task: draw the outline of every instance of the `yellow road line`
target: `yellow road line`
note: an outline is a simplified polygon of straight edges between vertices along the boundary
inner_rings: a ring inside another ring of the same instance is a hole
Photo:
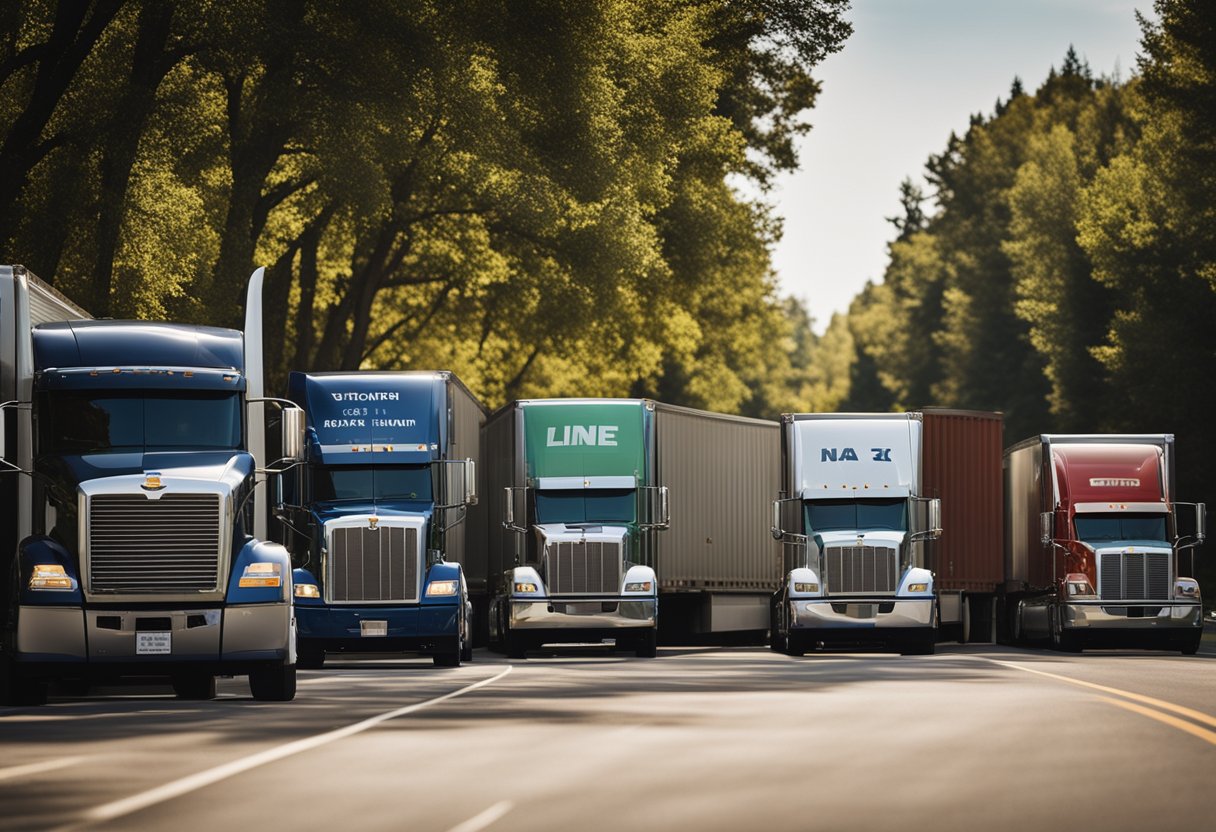
[[[1106,702],[1161,722],[1191,734],[1211,744],[1216,745],[1216,733],[1186,721],[1155,710],[1122,700],[1104,696],[1098,698]]]
[[[1075,685],[1090,688],[1143,703],[1164,710],[1179,714],[1193,720],[1216,728],[1216,718],[1206,713],[1152,697],[1120,689],[1097,684],[1039,670],[1008,662],[992,659],[984,660],[1003,666],[1054,679]]]

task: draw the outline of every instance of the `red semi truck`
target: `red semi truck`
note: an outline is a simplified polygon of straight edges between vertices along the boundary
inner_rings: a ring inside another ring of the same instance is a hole
[[[1174,437],[1170,435],[1039,435],[1007,449],[1004,456],[1005,508],[1005,579],[1001,618],[1010,641],[1046,640],[1058,649],[1077,651],[1087,647],[1136,647],[1179,650],[1187,655],[1197,652],[1203,627],[1199,586],[1193,576],[1193,548],[1204,540],[1206,520],[1205,506],[1174,501]],[[1194,517],[1187,535],[1180,534],[1178,510]]]

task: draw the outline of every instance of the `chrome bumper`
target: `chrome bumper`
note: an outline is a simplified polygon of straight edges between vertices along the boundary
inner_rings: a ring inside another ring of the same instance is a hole
[[[1081,631],[1104,630],[1197,630],[1203,628],[1202,607],[1198,602],[1191,603],[1172,601],[1147,602],[1094,600],[1090,601],[1073,601],[1061,605],[1063,612],[1063,624],[1066,629]],[[1131,615],[1133,610],[1143,610],[1141,615]]]
[[[510,629],[515,630],[605,630],[654,628],[657,624],[657,599],[636,599],[602,598],[595,599],[561,600],[552,599],[523,601],[515,599],[510,600]],[[605,611],[605,605],[614,605],[616,609]]]
[[[930,597],[911,599],[898,599],[890,597],[838,599],[827,598],[791,599],[789,621],[791,630],[919,628],[932,627],[934,619],[934,599]]]
[[[101,610],[66,607],[24,606],[20,608],[17,644],[18,652],[27,656],[60,661],[110,661],[195,659],[220,661],[287,657],[294,649],[292,642],[292,605],[287,603],[231,606],[223,608],[184,610]],[[162,626],[167,619],[170,636],[170,653],[142,655],[137,652],[137,632],[147,627],[140,624],[141,620],[158,619],[155,630],[165,632]]]

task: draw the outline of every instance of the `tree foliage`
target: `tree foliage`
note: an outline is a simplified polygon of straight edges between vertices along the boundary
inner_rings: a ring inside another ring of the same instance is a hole
[[[268,352],[272,384],[290,369],[449,367],[494,405],[516,396],[649,394],[692,405],[769,415],[801,405],[795,355],[794,323],[777,295],[768,252],[781,230],[764,203],[746,200],[728,184],[732,176],[749,177],[761,186],[798,163],[794,147],[819,88],[810,71],[849,36],[845,0],[419,0],[413,3],[265,0],[237,4],[168,0],[36,0],[7,7],[0,21],[0,235],[10,260],[22,261],[97,313],[240,325],[243,283],[255,265],[266,265]]]

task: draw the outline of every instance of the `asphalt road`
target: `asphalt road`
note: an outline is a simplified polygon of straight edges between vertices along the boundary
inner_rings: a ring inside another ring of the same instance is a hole
[[[450,670],[411,660],[331,661],[323,671],[303,672],[296,702],[254,703],[243,680],[222,681],[217,701],[181,703],[160,688],[113,689],[85,698],[56,697],[44,708],[0,708],[0,829],[207,830],[583,830],[666,829],[725,830],[1012,829],[1197,830],[1216,823],[1216,639],[1197,657],[1130,651],[1074,655],[980,645],[942,645],[933,657],[823,653],[794,659],[756,648],[663,649],[654,661],[588,650],[512,662],[479,650],[474,663]]]

